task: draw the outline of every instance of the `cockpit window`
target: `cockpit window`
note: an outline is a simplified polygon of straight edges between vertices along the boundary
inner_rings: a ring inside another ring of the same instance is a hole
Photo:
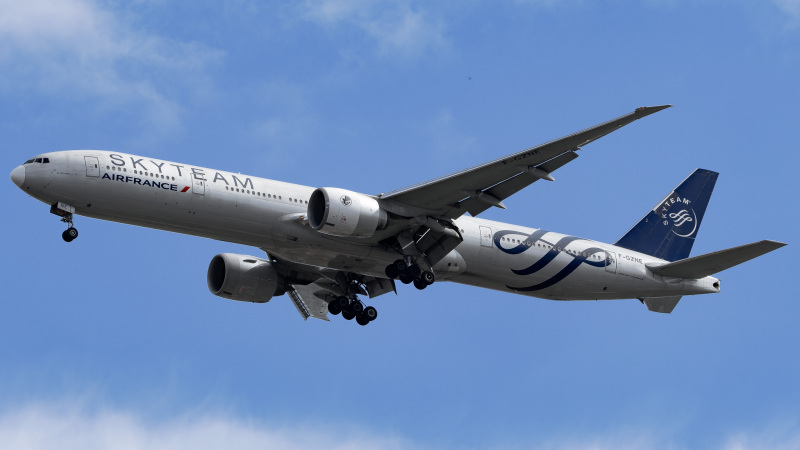
[[[49,158],[33,158],[24,162],[23,164],[40,163],[50,163]]]

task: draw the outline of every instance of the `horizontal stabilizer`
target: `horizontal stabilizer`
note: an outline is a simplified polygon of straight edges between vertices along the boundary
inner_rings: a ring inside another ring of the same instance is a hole
[[[676,262],[663,265],[647,264],[648,268],[655,274],[669,277],[699,279],[722,271],[740,264],[777,249],[787,244],[769,240],[761,241],[685,259]]]
[[[671,296],[669,297],[649,297],[640,299],[647,307],[650,311],[662,313],[671,313],[682,297],[683,296]]]

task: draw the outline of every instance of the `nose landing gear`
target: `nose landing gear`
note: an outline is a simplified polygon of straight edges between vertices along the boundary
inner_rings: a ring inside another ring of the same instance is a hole
[[[50,212],[61,217],[61,221],[67,224],[68,228],[62,233],[62,237],[65,242],[70,242],[78,237],[78,230],[73,225],[73,217],[74,207],[60,202],[51,206]]]

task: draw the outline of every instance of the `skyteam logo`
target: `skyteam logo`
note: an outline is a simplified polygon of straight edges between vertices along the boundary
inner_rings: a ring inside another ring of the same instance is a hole
[[[693,200],[680,196],[677,192],[672,192],[659,206],[656,211],[662,219],[663,225],[671,227],[671,231],[677,236],[687,238],[694,238],[698,225],[697,215],[692,207]]]
[[[494,234],[494,244],[500,251],[512,255],[516,255],[534,249],[544,250],[544,254],[530,266],[520,269],[510,269],[514,274],[524,276],[533,274],[547,267],[560,255],[571,260],[553,276],[535,285],[514,287],[507,285],[509,289],[522,292],[537,291],[551,287],[571,274],[583,264],[598,267],[605,267],[613,263],[610,254],[601,248],[595,247],[585,248],[580,251],[570,251],[567,246],[576,241],[582,241],[582,239],[572,236],[564,236],[553,242],[545,241],[544,236],[549,232],[545,230],[538,230],[527,236],[521,235],[517,232],[512,230],[503,230]],[[509,243],[512,247],[506,247],[504,243]],[[598,254],[603,256],[600,258],[594,258]],[[510,239],[505,236],[516,236]]]
[[[341,203],[345,206],[349,207],[352,203],[352,199],[348,196],[346,195],[342,195],[340,198]]]
[[[678,213],[672,213],[668,215],[674,222],[674,226],[678,227],[682,225],[687,222],[692,222],[693,220],[691,216],[685,208]]]

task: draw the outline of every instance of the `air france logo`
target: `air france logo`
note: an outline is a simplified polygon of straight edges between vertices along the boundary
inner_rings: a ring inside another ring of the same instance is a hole
[[[105,172],[101,178],[125,183],[129,183],[137,185],[166,190],[174,191],[178,191],[178,185],[165,182],[160,182],[131,176],[115,175],[111,175]],[[185,186],[178,192],[187,192],[190,188],[189,186]]]
[[[349,196],[345,195],[342,195],[340,199],[342,204],[345,206],[349,206],[352,204],[352,200]]]

